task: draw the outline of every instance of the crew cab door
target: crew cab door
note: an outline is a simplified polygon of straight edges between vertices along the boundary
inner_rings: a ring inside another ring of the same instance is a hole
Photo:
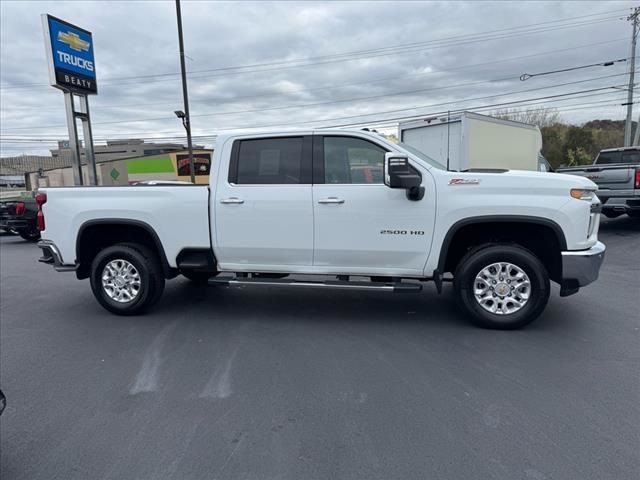
[[[223,147],[231,151],[220,156],[225,164],[220,166],[215,193],[212,197],[213,231],[216,256],[221,269],[236,271],[276,271],[312,265],[313,247],[313,223],[311,175],[311,136],[299,135],[239,139]]]
[[[383,162],[387,148],[368,139],[352,135],[314,135],[314,170],[313,203],[315,222],[315,233],[314,266],[335,272],[388,275],[406,275],[421,276],[430,250],[435,214],[435,191],[432,178],[428,170],[417,165],[412,166],[422,175],[422,185],[427,188],[424,197],[418,201],[408,200],[405,190],[388,188],[383,182]]]

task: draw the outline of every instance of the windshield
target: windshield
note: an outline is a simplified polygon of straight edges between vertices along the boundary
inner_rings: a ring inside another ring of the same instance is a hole
[[[403,142],[399,142],[397,145],[403,149],[434,167],[439,169],[446,170],[446,167],[440,163],[424,153],[409,145]]]

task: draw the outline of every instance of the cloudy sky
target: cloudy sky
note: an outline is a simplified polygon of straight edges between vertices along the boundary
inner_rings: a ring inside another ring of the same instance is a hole
[[[625,93],[616,88],[628,81],[629,62],[620,62],[608,67],[595,67],[519,80],[522,73],[536,73],[626,58],[630,51],[631,26],[625,19],[637,2],[626,1],[546,2],[501,1],[403,2],[220,2],[183,0],[182,7],[193,132],[197,142],[211,145],[213,135],[236,129],[327,126],[353,124],[391,127],[397,119],[476,107],[481,114],[495,112],[496,105],[556,108],[564,120],[577,124],[594,118],[623,118]],[[1,34],[0,81],[1,132],[0,148],[3,156],[30,153],[46,154],[56,141],[67,137],[62,93],[49,85],[40,14],[48,13],[93,31],[99,94],[90,98],[95,143],[111,138],[180,139],[184,130],[172,111],[183,109],[174,1],[0,1]]]

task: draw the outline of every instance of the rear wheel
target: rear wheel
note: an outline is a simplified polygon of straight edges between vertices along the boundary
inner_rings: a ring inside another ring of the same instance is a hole
[[[484,328],[499,329],[517,329],[535,320],[545,308],[550,294],[550,283],[546,269],[539,259],[529,251],[521,247],[508,245],[499,245],[472,250],[462,259],[456,270],[454,278],[454,288],[460,304],[469,315],[473,323]]]
[[[165,279],[157,255],[151,250],[145,246],[131,243],[124,243],[109,247],[101,251],[94,259],[91,266],[91,286],[95,297],[103,307],[113,313],[120,315],[133,315],[141,313],[147,309],[159,299],[164,289]]]

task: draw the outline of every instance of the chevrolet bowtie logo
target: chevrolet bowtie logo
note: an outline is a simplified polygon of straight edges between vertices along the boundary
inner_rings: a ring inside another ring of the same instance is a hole
[[[64,32],[58,32],[58,40],[63,43],[67,44],[71,49],[78,51],[88,51],[91,43],[81,39],[77,34],[70,32],[62,33]]]

